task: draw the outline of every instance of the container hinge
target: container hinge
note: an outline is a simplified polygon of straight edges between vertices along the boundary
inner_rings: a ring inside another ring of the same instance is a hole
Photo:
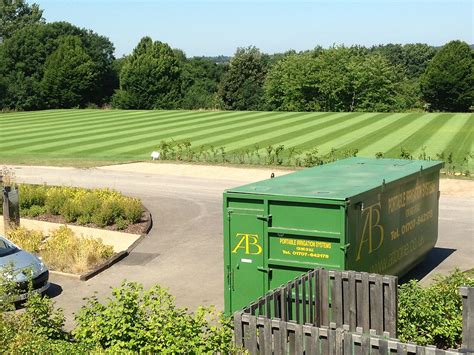
[[[272,272],[272,269],[271,268],[261,267],[257,267],[257,270],[263,272],[267,273],[270,276]]]
[[[257,215],[257,217],[256,215],[257,219],[262,220],[269,222],[272,220],[272,215]]]
[[[231,210],[227,210],[227,217],[229,221],[231,219],[231,215],[232,211]]]
[[[340,249],[345,253],[343,254],[347,254],[347,253],[350,247],[350,243],[349,243],[347,244],[346,244],[342,246],[340,246]]]

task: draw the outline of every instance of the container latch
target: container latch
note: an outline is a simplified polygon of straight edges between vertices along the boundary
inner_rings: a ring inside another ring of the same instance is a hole
[[[256,215],[257,219],[262,220],[269,222],[272,220],[272,215],[257,215],[257,217]]]
[[[260,266],[256,268],[258,269],[256,270],[267,273],[270,277],[271,276],[272,270],[271,268],[261,267]]]
[[[340,249],[345,253],[343,254],[347,254],[347,253],[350,247],[350,243],[349,243],[347,244],[346,244],[342,246],[340,246]]]

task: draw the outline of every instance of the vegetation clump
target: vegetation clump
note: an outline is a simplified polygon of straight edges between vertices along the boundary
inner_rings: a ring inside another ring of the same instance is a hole
[[[24,250],[39,255],[48,266],[53,270],[64,272],[80,274],[89,270],[105,261],[113,255],[113,247],[103,244],[102,240],[89,237],[79,237],[74,234],[73,231],[65,226],[63,226],[52,232],[49,238],[40,232],[28,230],[22,227],[8,231],[7,238]]]
[[[116,191],[108,189],[93,189],[91,190],[73,187],[58,187],[54,186],[21,184],[19,185],[20,205],[20,214],[24,217],[37,217],[41,215],[48,214],[55,216],[62,216],[67,223],[76,223],[80,225],[85,225],[94,224],[100,227],[115,226],[116,229],[126,229],[129,225],[138,223],[141,219],[143,211],[140,199],[127,197]]]
[[[459,348],[462,340],[462,302],[459,290],[461,286],[467,286],[474,287],[474,279],[457,270],[446,276],[438,275],[430,286],[423,287],[414,279],[400,286],[398,296],[398,336],[402,342],[414,342],[420,345],[435,345],[440,348]]]

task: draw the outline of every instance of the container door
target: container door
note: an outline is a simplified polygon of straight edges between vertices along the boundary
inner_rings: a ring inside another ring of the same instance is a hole
[[[264,222],[255,214],[248,214],[232,213],[229,234],[230,239],[231,279],[231,308],[233,312],[244,307],[264,294],[264,279],[265,275],[263,265],[263,242]]]

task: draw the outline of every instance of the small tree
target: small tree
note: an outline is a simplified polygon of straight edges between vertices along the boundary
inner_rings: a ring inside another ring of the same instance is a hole
[[[238,48],[234,56],[231,60],[229,65],[229,69],[224,76],[219,88],[218,94],[224,109],[235,110],[257,110],[261,108],[261,101],[263,93],[263,85],[265,80],[266,72],[267,71],[265,61],[260,50],[253,46],[245,48]]]
[[[44,76],[41,84],[44,95],[47,101],[47,107],[56,108],[68,108],[85,105],[91,97],[95,86],[95,82],[99,76],[98,68],[86,51],[79,37],[75,36],[66,36],[61,39],[61,43],[55,52],[50,55],[45,63]]]
[[[150,37],[143,37],[130,56],[126,58],[120,73],[120,90],[115,93],[113,100],[113,106],[121,108],[146,109],[169,109],[178,107],[181,99],[181,66],[176,54],[168,44],[157,41],[154,42]]]
[[[421,88],[423,99],[430,104],[430,108],[434,110],[448,111],[455,112],[468,111],[474,100],[474,61],[473,52],[467,43],[460,41],[451,41],[442,48],[428,65],[427,69],[421,79]]]

